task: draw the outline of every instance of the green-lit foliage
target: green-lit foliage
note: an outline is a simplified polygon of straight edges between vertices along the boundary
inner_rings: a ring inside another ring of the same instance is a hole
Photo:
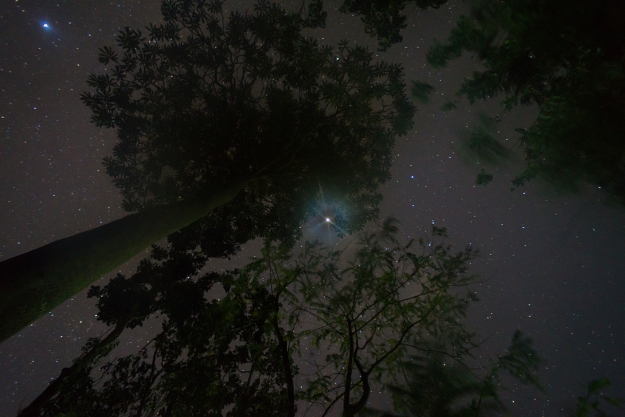
[[[484,186],[491,182],[493,179],[493,175],[489,173],[487,173],[483,167],[477,175],[475,183],[476,182],[477,185],[484,185]]]
[[[449,100],[448,100],[441,106],[440,110],[445,111],[451,111],[457,109],[457,104]]]
[[[294,325],[309,317],[317,323],[312,329],[304,328],[298,335],[298,352],[303,358],[315,364],[316,372],[308,379],[301,396],[312,404],[319,404],[326,410],[340,404],[344,416],[351,416],[363,409],[368,400],[373,383],[390,382],[400,378],[401,361],[411,345],[430,350],[436,341],[445,340],[450,351],[461,351],[471,344],[472,334],[465,328],[463,320],[472,295],[462,296],[455,291],[473,281],[475,277],[467,274],[468,264],[476,255],[472,249],[455,253],[446,245],[421,239],[403,246],[396,238],[397,226],[390,220],[385,223],[381,232],[363,236],[348,260],[341,260],[339,252],[330,258],[324,253],[312,255],[313,264],[320,264],[314,271],[306,268],[293,289],[292,307],[288,317]],[[438,227],[433,233],[439,241],[446,231]]]
[[[491,133],[483,126],[479,126],[473,131],[472,131],[469,137],[468,145],[471,150],[477,154],[480,159],[489,163],[494,163],[499,158],[505,158],[509,152],[501,143],[494,139]]]
[[[144,416],[159,415],[182,416],[242,416],[257,415],[282,417],[286,415],[287,397],[284,386],[285,380],[278,343],[271,336],[270,317],[277,307],[271,293],[263,287],[252,287],[228,274],[209,273],[197,275],[207,258],[198,252],[183,252],[155,247],[151,257],[143,261],[136,274],[129,279],[120,275],[103,288],[92,287],[89,295],[98,297],[99,319],[109,324],[127,310],[149,299],[148,309],[134,316],[134,325],[141,325],[148,317],[157,315],[163,320],[162,331],[134,354],[102,360],[114,345],[85,362],[85,357],[97,343],[97,339],[91,340],[84,349],[85,354],[76,360],[84,362],[81,371],[65,379],[59,392],[55,392],[36,415],[47,416]],[[118,302],[115,298],[121,294],[137,293],[137,288],[142,288],[143,296]],[[220,300],[208,296],[209,292],[225,288],[228,295]]]
[[[472,102],[503,94],[502,104],[507,111],[519,105],[538,105],[539,116],[532,126],[522,129],[519,143],[526,150],[526,169],[514,179],[513,184],[519,186],[539,175],[569,189],[574,189],[579,181],[586,181],[602,187],[622,201],[625,195],[625,126],[622,122],[625,118],[625,31],[625,2],[608,0],[591,4],[578,1],[516,0],[502,2],[475,0],[470,17],[462,16],[445,43],[435,42],[428,52],[429,63],[437,68],[458,57],[465,51],[473,54],[485,68],[464,80],[459,92]]]
[[[489,117],[484,113],[478,111],[478,117],[479,121],[476,127],[469,131],[465,130],[458,131],[458,141],[454,148],[462,160],[473,168],[476,164],[480,170],[476,175],[476,179],[475,183],[479,185],[486,185],[493,180],[493,175],[486,170],[489,169],[500,168],[508,163],[513,157],[512,152],[499,141],[493,135],[497,128],[497,121]],[[484,165],[486,168],[479,168]]]
[[[458,352],[452,355],[442,349],[422,350],[402,364],[408,377],[403,385],[392,385],[388,387],[393,396],[396,411],[400,416],[421,417],[481,417],[499,414],[507,409],[499,397],[502,388],[500,371],[507,371],[514,377],[524,383],[540,388],[535,376],[539,360],[531,345],[531,340],[517,330],[512,337],[512,342],[505,355],[493,360],[487,366],[469,367],[465,360],[473,358],[469,352]],[[398,417],[398,414],[375,413],[372,409],[370,414],[386,417]]]
[[[442,240],[447,236],[445,228],[434,228],[431,238],[399,244],[396,223],[389,219],[378,233],[366,234],[340,253],[315,244],[307,244],[295,255],[285,246],[265,245],[262,257],[236,272],[197,274],[206,259],[199,252],[156,249],[130,280],[120,276],[105,287],[92,289],[91,294],[99,297],[100,319],[108,323],[128,310],[129,300],[123,305],[112,300],[113,295],[143,292],[135,301],[143,306],[142,298],[151,298],[150,311],[138,313],[135,325],[156,314],[163,319],[162,331],[135,354],[103,360],[110,349],[92,358],[47,401],[39,415],[145,416],[150,415],[192,416],[293,416],[297,400],[313,413],[337,408],[350,417],[365,409],[373,384],[387,383],[404,384],[407,354],[432,355],[445,354],[453,358],[466,358],[477,345],[463,322],[468,306],[477,299],[473,293],[462,294],[462,289],[476,278],[468,273],[468,265],[477,254],[471,249],[454,253]],[[533,355],[526,338],[517,337],[517,347],[496,362],[499,370],[508,369],[523,380],[532,381],[532,370],[521,353]],[[306,367],[306,374],[299,374],[294,362]],[[488,396],[498,389],[494,383],[488,386]],[[493,370],[489,381],[497,381]],[[177,264],[183,272],[174,272]]]

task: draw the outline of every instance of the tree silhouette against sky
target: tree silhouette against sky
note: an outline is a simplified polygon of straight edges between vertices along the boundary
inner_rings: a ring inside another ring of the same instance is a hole
[[[620,1],[604,0],[590,4],[580,1],[517,0],[505,2],[474,0],[470,16],[461,16],[446,43],[435,42],[428,52],[428,62],[437,69],[466,52],[473,54],[484,67],[465,79],[458,93],[472,102],[502,95],[502,111],[492,119],[499,121],[507,111],[522,105],[536,105],[540,113],[532,125],[517,129],[520,135],[517,142],[525,154],[526,168],[513,179],[513,185],[517,188],[538,175],[565,189],[575,190],[580,182],[587,182],[600,187],[622,204],[625,200],[625,130],[622,121],[625,116],[625,34],[622,29],[625,24],[625,5]]]
[[[621,203],[625,201],[625,105],[625,3],[618,0],[602,0],[594,2],[554,0],[512,0],[508,1],[470,0],[471,10],[469,16],[461,16],[445,41],[435,41],[428,51],[428,63],[438,70],[467,52],[480,64],[480,69],[467,76],[458,91],[458,96],[466,96],[470,102],[501,97],[502,110],[491,118],[499,122],[505,114],[518,106],[533,105],[538,107],[539,115],[532,125],[519,127],[517,144],[525,153],[525,167],[512,181],[515,188],[538,176],[565,190],[575,191],[583,181],[599,186],[613,199]],[[441,6],[445,0],[344,0],[342,11],[358,14],[365,24],[365,31],[378,39],[380,48],[385,49],[402,40],[401,32],[406,26],[406,8],[410,5],[421,8]],[[468,144],[473,148],[479,148],[486,141],[496,145],[496,139],[479,128],[473,136],[479,141]],[[431,86],[418,82],[416,91],[421,98],[433,90]],[[492,175],[481,170],[476,183],[485,185],[492,180]],[[441,110],[451,110],[457,107],[457,101],[449,100]]]
[[[313,213],[321,196],[344,207],[333,219],[339,233],[350,233],[375,217],[381,196],[376,188],[390,178],[391,153],[395,137],[409,132],[415,108],[406,96],[401,66],[373,60],[373,53],[344,41],[333,48],[305,35],[305,30],[324,26],[325,15],[319,1],[310,2],[307,14],[287,12],[277,5],[260,0],[252,12],[223,14],[222,1],[165,0],[162,5],[163,25],[149,25],[146,35],[128,27],[118,35],[118,49],[101,47],[99,59],[107,67],[103,73],[90,76],[88,82],[93,90],[82,95],[82,100],[92,111],[95,125],[117,130],[117,142],[112,156],[105,158],[106,170],[124,196],[123,208],[135,213],[100,227],[56,242],[0,263],[0,342],[154,243],[179,230],[194,237],[176,240],[201,246],[212,254],[226,256],[254,236],[292,241],[301,234],[300,225]]]
[[[20,417],[67,415],[168,415],[263,416],[328,415],[338,409],[346,417],[352,417],[364,410],[372,395],[383,383],[414,390],[414,376],[427,386],[419,395],[403,398],[394,387],[399,405],[408,401],[407,408],[434,411],[431,415],[447,415],[468,401],[462,415],[483,416],[489,410],[505,408],[499,398],[501,370],[524,383],[538,385],[535,374],[540,361],[528,338],[517,331],[506,354],[486,363],[470,366],[473,350],[479,345],[465,322],[467,308],[478,298],[465,287],[477,279],[467,269],[478,253],[470,248],[457,252],[444,242],[445,229],[434,228],[433,236],[404,244],[397,241],[397,224],[389,219],[377,232],[362,235],[355,244],[338,251],[310,242],[293,251],[283,244],[266,243],[261,256],[238,271],[199,272],[207,258],[199,250],[181,251],[157,247],[130,278],[119,275],[102,288],[93,286],[89,294],[98,300],[98,320],[115,327],[106,337],[90,339],[83,349],[84,353],[20,413]],[[138,326],[151,316],[162,318],[162,330],[144,346],[125,356],[110,354],[120,329]],[[420,363],[440,365],[435,372],[431,366],[413,373]]]

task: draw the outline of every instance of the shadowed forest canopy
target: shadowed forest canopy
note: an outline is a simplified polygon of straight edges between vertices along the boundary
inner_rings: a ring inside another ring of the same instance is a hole
[[[595,269],[597,258],[616,271],[611,259],[581,256],[589,236],[563,222],[560,230],[576,238],[542,236],[550,217],[533,217],[532,201],[508,205],[504,218],[495,209],[485,215],[479,187],[458,193],[445,179],[454,170],[453,159],[418,154],[422,139],[401,148],[413,152],[398,173],[428,180],[396,182],[414,204],[402,210],[413,226],[402,235],[392,218],[376,229],[329,247],[301,240],[305,222],[328,205],[335,211],[322,224],[344,236],[365,227],[373,230],[381,199],[380,185],[389,179],[396,137],[411,133],[415,108],[407,97],[402,66],[379,61],[374,52],[346,41],[330,46],[308,35],[322,33],[326,16],[320,0],[304,0],[296,13],[262,0],[246,11],[226,11],[222,0],[163,0],[161,22],[140,30],[125,27],[115,45],[100,48],[101,71],[88,77],[89,90],[80,97],[92,112],[92,123],[117,133],[113,154],[104,159],[105,170],[121,193],[128,216],[0,263],[0,342],[86,287],[98,310],[94,318],[110,329],[86,341],[81,354],[44,388],[17,417],[204,416],[224,417],[273,416],[483,417],[509,414],[505,408],[518,397],[500,394],[526,384],[543,392],[537,376],[568,360],[556,343],[574,347],[572,335],[589,328],[593,339],[614,342],[611,323],[597,327],[604,314],[579,314],[567,285],[584,301],[608,302],[597,290],[613,278],[606,272],[583,288],[572,270]],[[435,42],[427,57],[438,68],[468,52],[476,55],[481,69],[465,80],[459,93],[472,102],[503,94],[503,112],[489,126],[516,106],[536,105],[541,113],[532,127],[519,130],[528,168],[513,182],[517,187],[538,174],[565,183],[591,181],[625,197],[625,147],[621,150],[624,83],[622,15],[616,0],[593,3],[537,0],[474,0],[472,15],[461,18],[446,43]],[[439,8],[446,0],[343,0],[341,10],[359,16],[382,50],[400,41],[410,9]],[[460,251],[448,244],[446,229],[432,226],[442,221],[470,224],[469,234],[491,235],[484,270],[495,275],[485,281],[472,273],[479,251],[470,246]],[[608,380],[594,379],[570,416],[605,417],[604,408],[623,404],[606,390]],[[466,136],[472,149],[494,160],[510,153],[483,127]],[[265,241],[259,255],[226,271],[208,260],[232,255],[254,237]],[[510,323],[511,344],[502,354],[492,356],[467,323],[469,318],[483,334],[502,335]],[[133,274],[119,274],[104,283],[95,280],[147,248],[152,249]],[[519,326],[538,334],[547,327],[551,333],[538,348],[551,361],[543,363]],[[63,330],[44,329],[50,338],[73,332],[73,344],[87,329],[56,317]],[[411,82],[412,97],[426,104],[434,88],[421,81]],[[475,291],[496,296],[494,303],[468,317],[469,308],[478,301]],[[616,368],[618,351],[609,368],[598,365],[612,360],[613,350],[601,346],[595,370]],[[426,212],[433,234],[405,242],[398,236],[415,236]],[[575,317],[574,327],[559,325],[559,314]],[[518,236],[505,248],[496,234]],[[482,168],[477,182],[488,183],[493,176]],[[584,371],[566,372],[567,384]],[[445,205],[426,207],[413,207],[439,201]],[[575,262],[555,264],[558,256]],[[555,281],[540,279],[551,272]]]
[[[520,105],[538,105],[539,116],[531,126],[517,129],[520,134],[518,141],[525,152],[526,169],[513,180],[514,186],[520,186],[530,179],[540,176],[566,189],[575,190],[580,181],[587,181],[604,189],[621,203],[625,202],[625,128],[622,122],[625,116],[625,3],[617,0],[587,1],[556,1],[534,0],[488,1],[474,0],[470,17],[461,17],[446,43],[435,42],[428,52],[428,62],[437,69],[466,51],[473,54],[485,68],[465,79],[458,93],[467,97],[470,102],[503,94],[502,111],[494,120],[500,120],[504,113]]]
[[[279,5],[263,1],[256,4],[253,13],[232,12],[227,22],[221,16],[221,1],[164,1],[162,9],[165,25],[149,27],[145,38],[139,30],[126,29],[119,36],[120,55],[111,48],[101,48],[100,61],[107,65],[107,73],[90,76],[89,84],[96,92],[83,94],[82,99],[92,110],[95,125],[117,129],[118,139],[113,156],[104,159],[107,171],[124,196],[124,209],[134,211],[198,197],[217,184],[227,183],[233,178],[250,178],[254,183],[242,191],[236,201],[224,208],[229,213],[219,221],[257,231],[255,235],[287,239],[298,232],[302,218],[311,213],[321,189],[329,199],[337,198],[350,207],[336,222],[340,228],[349,231],[357,229],[374,216],[380,196],[376,187],[388,179],[394,137],[408,133],[414,108],[406,98],[401,66],[374,61],[372,52],[344,41],[337,47],[319,45],[316,39],[306,37],[302,31],[322,24],[324,15],[319,2],[312,2],[307,17],[285,12]]]
[[[394,387],[396,404],[402,412],[437,411],[425,415],[451,416],[454,409],[472,416],[486,416],[490,411],[506,409],[498,397],[502,373],[510,373],[524,384],[538,385],[535,375],[539,359],[529,339],[517,331],[506,353],[490,362],[469,366],[473,350],[479,346],[464,322],[468,307],[478,299],[464,288],[477,278],[468,273],[468,266],[477,254],[472,248],[457,252],[444,242],[445,229],[434,228],[432,239],[424,238],[403,245],[396,239],[397,225],[389,219],[379,231],[360,236],[357,242],[340,252],[310,242],[294,253],[283,245],[266,244],[261,257],[238,271],[200,273],[207,257],[197,251],[179,251],[156,247],[131,278],[119,275],[104,287],[92,287],[89,295],[98,298],[99,320],[116,327],[105,339],[93,338],[86,344],[83,355],[22,412],[19,417],[68,415],[115,416],[261,416],[330,415],[339,411],[344,417],[360,416],[375,389],[391,383],[406,390],[415,388],[405,384],[415,378],[428,387],[419,395],[407,397]],[[139,326],[152,315],[162,318],[162,331],[135,353],[115,358],[112,352],[120,328]]]
[[[625,100],[625,2],[618,0],[585,1],[541,0],[470,0],[471,14],[461,17],[446,42],[435,41],[428,53],[428,62],[435,68],[442,68],[450,61],[468,51],[483,67],[466,78],[458,92],[472,102],[503,95],[502,110],[493,120],[500,120],[506,112],[520,105],[538,105],[540,115],[531,126],[520,127],[518,143],[525,152],[526,168],[512,180],[516,188],[538,175],[565,189],[574,191],[582,180],[601,187],[611,196],[623,204],[625,196]],[[343,11],[360,14],[367,32],[377,37],[382,50],[402,40],[400,31],[405,28],[406,6],[413,4],[418,7],[439,6],[445,2],[353,0],[344,2]],[[493,177],[483,171],[478,177],[478,183],[487,184]],[[456,105],[450,100],[442,110],[452,110]]]
[[[148,26],[146,34],[128,27],[119,34],[117,48],[102,47],[98,58],[107,68],[87,80],[93,90],[82,95],[83,102],[92,110],[95,125],[117,130],[117,142],[112,155],[104,159],[105,168],[124,197],[124,209],[139,212],[0,263],[0,341],[8,337],[155,242],[186,227],[172,242],[202,247],[211,256],[228,256],[237,250],[240,244],[258,236],[292,243],[301,233],[300,225],[314,212],[321,197],[338,207],[333,223],[341,234],[350,233],[376,217],[381,196],[376,188],[389,179],[395,137],[409,132],[415,108],[406,95],[402,66],[376,60],[368,49],[342,42],[337,46],[321,45],[304,32],[324,25],[325,14],[319,1],[310,2],[307,13],[287,12],[278,5],[260,0],[251,12],[223,14],[222,1],[165,0],[162,4],[163,24]]]
[[[351,13],[359,16],[365,25],[365,30],[367,34],[377,37],[379,49],[384,51],[394,44],[402,41],[402,37],[400,33],[406,26],[407,12],[405,10],[407,6],[413,5],[418,8],[422,9],[433,8],[437,9],[448,1],[446,0],[344,0],[339,10],[344,13]]]

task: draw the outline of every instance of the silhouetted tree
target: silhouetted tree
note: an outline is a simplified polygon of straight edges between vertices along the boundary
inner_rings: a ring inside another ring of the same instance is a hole
[[[436,339],[446,339],[450,350],[462,349],[472,339],[462,320],[472,295],[458,296],[453,290],[474,281],[475,276],[466,275],[468,264],[475,256],[471,248],[454,254],[447,245],[430,244],[422,238],[411,251],[412,242],[402,246],[395,237],[398,228],[392,220],[387,220],[381,232],[363,235],[356,248],[348,248],[345,253],[354,252],[344,261],[340,253],[311,252],[305,264],[318,265],[316,271],[304,266],[298,280],[288,294],[294,294],[286,310],[290,310],[289,322],[294,324],[302,321],[315,323],[297,330],[298,355],[313,365],[314,371],[301,395],[313,407],[320,408],[319,414],[326,415],[338,404],[344,416],[351,417],[363,410],[369,400],[373,386],[399,377],[401,362],[411,344],[429,350]],[[443,235],[444,229],[435,229],[435,234]],[[277,265],[273,269],[280,271],[281,266]],[[291,276],[287,271],[280,275]]]
[[[0,342],[152,244],[181,229],[193,239],[172,236],[172,241],[207,246],[220,255],[232,254],[239,244],[257,236],[291,242],[301,234],[300,225],[313,211],[321,193],[346,208],[337,214],[334,222],[342,233],[352,232],[376,216],[381,197],[376,188],[388,179],[395,136],[408,133],[415,109],[406,96],[402,67],[374,61],[371,51],[343,42],[336,48],[321,45],[301,32],[305,29],[323,26],[325,16],[319,0],[310,3],[307,15],[286,12],[278,5],[259,0],[252,13],[233,12],[224,18],[221,0],[165,0],[162,5],[164,24],[148,26],[147,35],[126,27],[118,37],[118,50],[108,47],[100,48],[99,61],[108,66],[103,74],[89,76],[88,84],[95,90],[82,95],[82,100],[92,111],[95,125],[117,130],[117,142],[112,156],[104,159],[105,167],[124,196],[124,209],[139,212],[100,227],[53,243],[0,263]]]
[[[467,274],[467,266],[476,255],[471,249],[454,254],[449,246],[421,239],[412,252],[413,241],[404,246],[395,239],[397,229],[392,221],[387,221],[381,232],[364,235],[355,248],[349,247],[342,252],[332,251],[317,244],[306,244],[296,256],[284,245],[265,245],[262,257],[238,271],[201,274],[196,280],[182,277],[191,271],[199,253],[155,250],[154,255],[130,280],[120,276],[102,289],[95,287],[90,293],[99,297],[100,319],[108,323],[128,309],[127,304],[117,302],[121,294],[140,299],[136,294],[166,287],[157,296],[150,314],[157,314],[164,319],[162,332],[137,353],[109,361],[103,360],[110,348],[98,356],[78,358],[83,370],[65,379],[51,395],[24,410],[23,416],[92,415],[162,415],[295,416],[298,406],[321,408],[319,414],[326,414],[338,406],[346,417],[363,411],[375,384],[405,382],[406,354],[443,355],[461,363],[477,345],[464,323],[465,312],[474,294],[459,295],[458,289],[472,282],[475,277]],[[533,372],[538,359],[527,338],[516,335],[511,349],[493,367],[509,370],[524,382],[534,382]],[[482,387],[481,398],[497,397],[496,370]],[[175,280],[165,273],[178,264],[187,265]],[[300,375],[295,364],[306,368],[307,375]],[[100,340],[92,340],[86,348],[87,353]],[[436,240],[444,234],[444,229],[435,229]],[[225,293],[216,300],[214,293],[219,288]]]
[[[196,282],[188,281],[189,277],[196,276],[209,257],[202,252],[181,250],[171,246],[167,250],[153,245],[150,256],[140,262],[136,273],[128,279],[122,274],[118,274],[103,287],[92,286],[87,294],[89,298],[97,298],[98,320],[112,327],[103,338],[93,338],[86,344],[80,357],[75,360],[70,368],[64,368],[59,377],[49,384],[43,392],[24,409],[20,413],[21,417],[41,415],[41,408],[62,391],[63,387],[85,378],[93,369],[94,364],[101,360],[117,345],[119,337],[125,329],[132,329],[143,324],[148,317],[159,312],[170,314],[177,320],[190,314],[196,308],[202,305],[203,293],[211,289],[215,279],[214,275],[205,276]],[[64,399],[71,402],[70,398]]]
[[[339,10],[344,13],[351,13],[359,16],[365,25],[365,30],[367,34],[377,37],[380,50],[385,51],[393,44],[401,42],[403,38],[400,33],[406,26],[405,22],[407,17],[404,13],[405,8],[411,4],[421,9],[434,8],[438,8],[447,2],[447,0],[344,0]]]

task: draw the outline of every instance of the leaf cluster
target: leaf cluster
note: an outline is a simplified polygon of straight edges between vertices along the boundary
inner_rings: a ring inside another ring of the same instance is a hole
[[[472,344],[472,335],[462,324],[468,305],[476,297],[471,292],[463,296],[456,290],[473,282],[474,276],[467,274],[469,263],[478,254],[471,249],[456,253],[447,245],[423,239],[402,246],[395,237],[398,231],[395,221],[388,220],[380,232],[362,235],[355,247],[341,252],[330,251],[317,243],[306,244],[297,255],[286,246],[267,243],[262,256],[239,271],[201,274],[199,270],[208,258],[199,252],[157,248],[130,279],[119,275],[103,288],[93,287],[89,295],[98,297],[99,319],[110,325],[124,320],[128,327],[139,325],[148,317],[158,315],[163,319],[162,331],[136,354],[106,360],[112,346],[91,359],[76,375],[64,382],[62,389],[44,408],[44,415],[78,414],[103,415],[223,415],[286,415],[285,410],[297,399],[328,412],[342,400],[345,415],[353,415],[364,408],[373,384],[397,380],[408,348],[428,351],[446,349],[453,355],[462,355]],[[315,370],[300,376],[294,362]],[[433,239],[444,239],[446,229],[434,228]],[[87,353],[98,341],[93,339],[84,349]],[[218,287],[223,295],[214,295]]]
[[[532,347],[530,339],[517,330],[513,335],[511,344],[506,354],[492,361],[486,366],[470,367],[466,361],[472,357],[469,351],[454,356],[443,350],[421,350],[402,363],[407,378],[403,384],[390,384],[388,388],[392,394],[396,412],[403,416],[438,417],[473,417],[495,415],[507,409],[499,397],[499,392],[504,389],[499,373],[508,370],[517,380],[541,388],[534,376],[540,361]],[[387,413],[375,413],[370,409],[370,413],[387,417],[398,417]]]
[[[283,416],[286,405],[285,382],[277,343],[271,336],[270,318],[276,307],[273,296],[263,287],[254,286],[232,279],[236,274],[205,273],[192,280],[199,272],[194,261],[207,259],[196,253],[154,248],[150,260],[145,260],[130,280],[119,275],[103,288],[91,287],[90,296],[99,296],[99,319],[110,324],[113,319],[124,315],[129,307],[144,314],[140,317],[134,316],[127,327],[139,325],[150,316],[162,316],[162,331],[136,353],[106,360],[106,356],[115,346],[110,346],[82,368],[81,372],[64,381],[61,391],[44,407],[42,415],[143,416],[158,415],[181,416],[245,416],[250,415]],[[209,295],[219,281],[226,297],[217,299]],[[99,340],[93,339],[84,347],[87,353]],[[146,308],[145,298],[152,297]]]
[[[360,16],[361,20],[365,25],[365,32],[371,36],[377,37],[379,49],[385,51],[394,44],[401,42],[403,38],[400,33],[406,26],[406,21],[407,17],[404,13],[406,6],[412,3],[417,7],[423,10],[430,8],[438,8],[447,2],[447,0],[344,0],[339,10],[344,13]]]
[[[320,413],[328,413],[342,402],[343,414],[352,415],[364,408],[370,394],[372,384],[396,379],[409,345],[425,349],[432,348],[434,342],[444,340],[451,351],[465,350],[465,344],[473,337],[461,323],[473,294],[460,296],[454,292],[476,278],[467,274],[468,263],[478,254],[470,248],[454,254],[450,247],[423,239],[403,245],[396,239],[397,227],[394,221],[388,220],[379,232],[362,235],[356,247],[340,252],[328,250],[317,244],[307,244],[295,259],[285,255],[284,249],[267,247],[262,260],[256,261],[255,278],[269,273],[269,282],[281,297],[281,312],[292,331],[291,354],[313,369],[312,373],[302,378],[306,381],[298,395],[310,408],[320,408]],[[445,236],[445,229],[435,228],[433,236]]]

